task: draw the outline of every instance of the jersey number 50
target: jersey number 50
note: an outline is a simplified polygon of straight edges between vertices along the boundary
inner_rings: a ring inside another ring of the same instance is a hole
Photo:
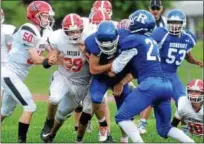
[[[75,72],[79,72],[81,70],[83,63],[81,58],[77,58],[73,59],[69,58],[64,58],[64,60],[65,66],[64,66],[67,70]]]

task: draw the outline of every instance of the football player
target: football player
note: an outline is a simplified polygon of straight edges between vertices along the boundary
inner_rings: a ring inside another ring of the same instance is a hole
[[[192,56],[192,51],[191,53],[192,48],[196,45],[196,39],[194,35],[189,32],[185,31],[184,29],[186,25],[186,18],[185,14],[181,11],[176,9],[169,11],[167,18],[167,29],[159,27],[152,33],[152,36],[159,45],[160,49],[160,53],[161,59],[162,69],[168,77],[168,78],[171,82],[173,87],[173,94],[172,96],[176,103],[177,106],[178,104],[178,99],[183,96],[186,96],[186,90],[179,78],[177,74],[177,70],[178,68],[182,63],[184,59],[186,59],[188,63],[194,64],[203,67],[203,62],[196,59]],[[146,131],[144,126],[139,128],[141,129],[142,127],[142,131]],[[146,122],[146,118],[141,121]]]
[[[10,116],[18,103],[23,107],[23,111],[20,117],[18,125],[18,142],[25,143],[28,129],[31,121],[32,115],[36,110],[36,106],[32,98],[32,94],[30,92],[28,88],[23,81],[27,76],[29,71],[33,64],[40,65],[44,62],[45,58],[41,56],[42,52],[46,49],[48,45],[47,40],[48,36],[51,34],[52,30],[50,26],[53,24],[54,18],[53,20],[54,13],[51,6],[47,2],[41,1],[34,1],[28,5],[27,10],[27,19],[31,22],[25,24],[20,27],[18,31],[14,35],[13,40],[12,47],[9,53],[8,61],[4,67],[2,68],[1,79],[4,90],[3,101],[2,99],[1,117],[1,121],[3,121],[5,117]]]
[[[84,31],[87,35],[90,35],[96,32],[98,25],[103,21],[109,21],[110,19],[109,15],[106,13],[101,9],[95,9],[89,16],[89,24]],[[76,142],[82,142],[86,127],[89,128],[86,130],[90,130],[90,127],[91,121],[88,122],[87,120],[88,116],[89,117],[87,113],[84,111],[83,111],[80,118],[79,124],[79,128]],[[110,126],[110,115],[107,102],[107,97],[105,94],[103,101],[102,109],[104,109],[106,116],[105,114],[108,123]],[[85,47],[82,48],[84,49],[80,49],[83,51],[84,55],[86,55],[87,59],[89,59],[89,55],[86,51]],[[109,130],[110,132],[110,128],[109,126]],[[88,125],[86,124],[88,123]],[[91,102],[91,99],[90,100]]]
[[[75,14],[69,14],[64,17],[62,24],[62,28],[53,32],[53,35],[49,37],[49,41],[52,48],[53,49],[52,54],[47,60],[45,67],[49,67],[52,65],[58,64],[58,70],[54,72],[53,76],[53,80],[50,87],[50,94],[48,108],[48,112],[45,124],[41,132],[41,139],[45,142],[52,142],[59,129],[67,118],[71,116],[71,114],[80,104],[85,98],[88,93],[90,79],[91,77],[89,70],[89,66],[87,61],[80,49],[80,43],[84,40],[86,35],[82,34],[84,27],[83,20],[79,15]],[[83,102],[83,108],[90,107],[91,105],[91,101]],[[60,63],[58,63],[58,58],[61,54],[63,57],[63,61]],[[92,110],[86,111],[91,118]]]
[[[111,61],[118,55],[120,51],[119,48],[119,44],[122,39],[127,35],[129,34],[129,31],[122,29],[117,30],[114,24],[110,21],[103,21],[99,26],[97,31],[90,36],[85,40],[86,49],[90,55],[89,60],[89,65],[90,71],[94,76],[91,85],[90,90],[91,98],[93,105],[93,110],[99,122],[100,127],[99,140],[101,142],[106,141],[108,137],[109,133],[107,127],[107,123],[104,115],[104,111],[100,109],[100,108],[102,101],[104,95],[108,89],[108,88],[112,88],[113,92],[115,96],[117,108],[119,108],[125,97],[130,91],[129,87],[128,87],[127,83],[132,80],[132,75],[130,74],[124,75],[125,71],[125,70],[113,78],[110,78],[110,76],[113,76],[111,71],[110,73],[111,67]],[[124,133],[123,136],[127,139],[126,135]]]
[[[116,74],[122,71],[127,64],[131,67],[133,75],[137,78],[139,86],[130,93],[122,104],[120,108],[115,117],[115,119],[118,124],[134,142],[143,142],[136,125],[131,120],[132,117],[138,114],[147,107],[151,104],[154,108],[155,112],[156,122],[157,131],[160,136],[166,138],[171,137],[182,142],[195,142],[180,130],[171,126],[170,122],[171,116],[171,97],[172,87],[170,82],[165,76],[162,70],[160,62],[159,52],[158,45],[150,35],[155,27],[155,19],[148,11],[144,10],[139,10],[129,15],[130,23],[129,29],[131,34],[125,37],[121,43],[121,54],[113,61],[112,66],[112,71]]]
[[[179,100],[181,104],[179,105],[178,106],[178,111],[177,111],[171,124],[176,127],[177,127],[180,121],[182,121],[183,124],[187,126],[188,132],[189,132],[194,135],[201,136],[199,137],[203,138],[203,132],[204,128],[203,121],[203,103],[204,89],[203,80],[197,79],[195,80],[193,80],[187,84],[187,97],[181,97]]]
[[[12,34],[13,34],[16,28],[15,27],[15,26],[2,23],[4,22],[4,12],[2,8],[1,10],[1,67],[3,67],[8,60],[8,53],[11,48],[12,44],[12,40],[13,40]],[[3,94],[3,89],[1,84],[1,97]]]

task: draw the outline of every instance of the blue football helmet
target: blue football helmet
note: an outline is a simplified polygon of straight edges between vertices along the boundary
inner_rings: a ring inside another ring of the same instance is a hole
[[[145,10],[138,10],[136,11],[129,16],[130,24],[129,29],[131,32],[132,33],[137,33],[135,32],[143,33],[147,33],[145,34],[151,33],[154,29],[156,25],[155,19],[150,12],[149,12]]]
[[[173,10],[172,10],[168,13],[167,20],[167,27],[170,34],[175,35],[180,35],[183,31],[186,25],[186,18],[185,14],[182,11],[175,9]]]
[[[102,52],[103,53],[107,55],[112,55],[117,51],[117,47],[119,39],[119,35],[117,29],[114,24],[110,21],[103,21],[103,23],[102,21],[98,27],[98,31],[97,29],[95,40],[97,44]]]

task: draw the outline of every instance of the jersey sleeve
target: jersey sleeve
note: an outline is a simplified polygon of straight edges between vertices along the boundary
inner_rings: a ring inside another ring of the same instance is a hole
[[[100,54],[100,50],[98,46],[95,41],[95,33],[89,36],[85,39],[85,43],[86,49],[89,54],[93,54],[96,55],[96,56]]]
[[[185,31],[187,32],[184,32],[188,37],[189,40],[185,41],[188,42],[188,51],[189,51],[193,48],[194,48],[197,42],[197,40],[195,36],[196,35],[194,35],[189,31]]]
[[[151,35],[154,40],[158,43],[162,42],[163,38],[164,40],[165,38],[168,33],[168,32],[165,28],[159,27],[157,27],[152,33]]]
[[[58,39],[58,31],[54,31],[48,38],[48,42],[51,47],[51,49],[55,49],[59,50],[58,47],[57,43]]]
[[[19,30],[18,37],[23,45],[28,49],[32,47],[35,47],[37,44],[39,40],[38,39],[34,30],[31,28],[27,26],[24,26],[20,29]]]
[[[11,45],[13,41],[13,35],[11,34],[5,34],[5,40],[7,45]]]
[[[130,49],[134,49],[132,48],[136,49],[137,49],[137,48],[140,43],[140,42],[141,41],[137,40],[137,36],[133,35],[129,35],[125,37],[119,41],[119,47],[121,51],[129,50]]]

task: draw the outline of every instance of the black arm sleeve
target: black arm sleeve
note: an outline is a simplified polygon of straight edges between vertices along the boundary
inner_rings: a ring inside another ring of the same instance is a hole
[[[171,123],[171,124],[173,127],[177,127],[180,121],[180,120],[175,117],[174,117]]]
[[[50,64],[49,66],[48,60],[49,59],[45,58],[42,63],[42,66],[46,69],[50,68],[51,66]]]

